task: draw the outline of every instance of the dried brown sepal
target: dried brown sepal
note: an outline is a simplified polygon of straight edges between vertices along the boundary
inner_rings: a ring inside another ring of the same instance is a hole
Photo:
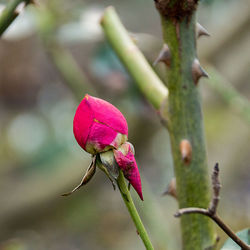
[[[79,185],[77,186],[71,191],[67,193],[62,194],[62,196],[68,196],[70,195],[81,188],[82,186],[87,184],[91,179],[95,173],[96,169],[96,156],[94,156],[90,165],[82,179]]]
[[[202,68],[198,59],[196,58],[195,58],[192,65],[192,74],[193,80],[195,84],[196,85],[197,85],[200,78],[203,77],[208,77],[208,75],[206,71]]]
[[[192,159],[192,147],[190,143],[187,139],[183,139],[180,144],[180,151],[182,159],[182,160],[186,165],[190,164],[190,163]]]
[[[172,196],[173,198],[177,199],[176,184],[176,178],[172,178],[168,186],[166,191],[162,194],[163,196],[168,195]]]
[[[163,16],[174,21],[180,21],[187,17],[190,17],[196,9],[198,4],[198,0],[153,0],[155,1],[155,5],[158,10],[162,16]]]
[[[168,48],[167,44],[164,44],[163,47],[160,52],[156,60],[154,61],[153,66],[156,66],[159,62],[163,62],[164,63],[169,67],[171,63],[171,55],[169,47]]]
[[[198,38],[202,36],[210,36],[210,34],[208,32],[201,24],[197,23],[196,24],[196,34],[197,38]]]

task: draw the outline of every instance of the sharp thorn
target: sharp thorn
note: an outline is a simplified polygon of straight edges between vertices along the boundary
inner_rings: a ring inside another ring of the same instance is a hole
[[[206,71],[202,68],[198,59],[196,58],[195,58],[192,65],[192,76],[195,84],[196,86],[198,82],[201,77],[209,77]]]
[[[165,45],[164,43],[163,47],[160,52],[156,60],[154,61],[153,66],[156,66],[159,62],[163,62],[164,63],[168,66],[170,66],[171,62],[171,56],[170,51],[166,43]]]
[[[202,36],[210,36],[210,34],[208,32],[201,24],[197,23],[196,24],[196,34],[197,38],[198,38]]]
[[[168,186],[166,191],[162,194],[162,196],[169,195],[176,199],[177,199],[176,184],[176,178],[172,178]]]
[[[26,4],[23,2],[22,2],[18,5],[17,6],[14,12],[16,14],[14,15],[18,15],[21,14],[24,10]]]

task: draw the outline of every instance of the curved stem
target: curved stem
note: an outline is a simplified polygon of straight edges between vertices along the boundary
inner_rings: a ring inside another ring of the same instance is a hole
[[[25,2],[23,3],[27,5],[32,1],[30,0],[13,0],[7,5],[0,16],[0,36],[2,36],[2,35],[9,26],[15,19],[19,14],[18,10],[17,12],[17,7],[20,3]]]
[[[147,250],[152,250],[154,249],[152,244],[147,233],[143,224],[137,211],[133,201],[130,193],[127,187],[123,173],[120,170],[119,178],[118,176],[117,182],[121,195],[135,225],[137,230],[137,232],[141,238]]]
[[[210,218],[214,220],[219,227],[228,235],[231,239],[243,249],[248,250],[250,250],[250,246],[248,245],[237,236],[231,229],[231,228],[226,225],[217,214],[215,214],[210,217]]]
[[[190,214],[197,213],[202,214],[211,218],[227,235],[238,245],[243,249],[246,250],[250,250],[250,246],[248,245],[237,236],[232,230],[229,226],[227,226],[217,214],[212,214],[209,210],[201,208],[189,207],[191,208],[184,208],[179,210],[175,215],[175,217],[179,217],[184,214]]]

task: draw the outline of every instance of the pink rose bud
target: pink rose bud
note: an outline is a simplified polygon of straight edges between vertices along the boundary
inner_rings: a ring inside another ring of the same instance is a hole
[[[111,104],[101,99],[86,95],[81,102],[78,107],[75,114],[73,124],[73,131],[78,144],[86,151],[94,156],[92,164],[78,186],[70,192],[64,195],[68,195],[77,190],[88,182],[92,177],[94,175],[96,163],[96,159],[95,155],[99,155],[101,161],[103,165],[102,169],[113,183],[113,178],[117,179],[119,172],[118,166],[122,170],[125,176],[134,188],[142,200],[143,200],[140,175],[138,169],[134,156],[134,150],[132,144],[127,142],[128,134],[128,128],[126,120],[120,111]]]
[[[76,139],[79,145],[86,151],[94,155],[95,154],[106,151],[112,148],[118,148],[122,144],[127,141],[128,132],[128,128],[126,120],[120,111],[115,107],[111,104],[101,99],[97,98],[87,95],[86,94],[78,107],[75,114],[73,124],[73,131]]]
[[[130,184],[132,185],[138,194],[142,201],[143,199],[141,184],[141,181],[139,171],[135,160],[134,153],[134,149],[132,144],[128,142],[122,144],[117,150],[113,150],[115,159],[118,165],[122,170],[126,179],[128,179]]]

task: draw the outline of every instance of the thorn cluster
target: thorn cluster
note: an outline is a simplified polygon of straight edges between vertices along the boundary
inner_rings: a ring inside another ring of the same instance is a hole
[[[196,85],[197,85],[200,78],[203,77],[208,77],[208,75],[206,71],[202,68],[198,59],[199,58],[195,58],[193,61],[191,69],[192,71],[192,77],[195,84]],[[164,44],[158,56],[155,61],[154,60],[153,66],[156,66],[159,62],[163,62],[168,67],[170,67],[171,63],[171,53],[169,48],[167,44]],[[197,39],[202,36],[210,36],[210,35],[206,29],[201,25],[198,22],[196,25],[196,37]]]

